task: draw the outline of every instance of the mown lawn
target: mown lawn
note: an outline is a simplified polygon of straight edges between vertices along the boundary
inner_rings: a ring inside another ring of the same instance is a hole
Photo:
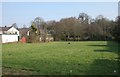
[[[2,51],[3,63],[3,74],[11,74],[9,75],[17,74],[15,75],[23,74],[42,75],[114,75],[118,74],[118,65],[117,61],[118,57],[118,53],[117,55],[118,49],[117,44],[113,42],[101,41],[89,41],[83,42],[83,41],[81,42],[70,42],[70,44],[67,43],[69,42],[59,42],[39,43],[32,44],[30,43],[24,44],[20,43],[10,44],[4,44],[2,45],[3,49]]]

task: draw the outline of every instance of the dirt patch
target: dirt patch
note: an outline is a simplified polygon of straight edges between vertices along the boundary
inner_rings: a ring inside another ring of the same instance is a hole
[[[20,69],[14,69],[10,67],[2,67],[2,75],[33,75],[38,74],[34,71],[32,71]]]

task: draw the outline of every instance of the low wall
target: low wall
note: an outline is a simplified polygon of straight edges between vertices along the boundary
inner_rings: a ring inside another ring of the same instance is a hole
[[[0,42],[3,43],[16,42],[18,42],[18,35],[16,34],[1,34],[0,37]]]

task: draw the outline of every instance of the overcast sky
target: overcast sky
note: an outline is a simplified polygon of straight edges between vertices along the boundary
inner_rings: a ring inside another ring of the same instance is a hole
[[[18,27],[22,27],[23,25],[30,26],[31,21],[34,20],[35,17],[41,17],[45,20],[44,21],[54,20],[58,21],[62,18],[71,17],[78,17],[79,13],[83,13],[82,12],[86,13],[92,17],[93,18],[94,18],[98,15],[102,15],[112,20],[116,19],[115,18],[118,14],[118,3],[116,2],[6,2],[1,5],[3,5],[2,8],[2,14],[3,12],[2,17],[3,23],[0,22],[0,24],[6,25],[10,25],[14,23],[17,23]]]

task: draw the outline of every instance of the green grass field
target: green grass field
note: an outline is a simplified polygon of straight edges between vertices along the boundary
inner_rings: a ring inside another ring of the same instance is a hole
[[[8,44],[4,44],[2,45],[3,49],[2,51],[3,63],[3,74],[8,74],[12,75],[14,74],[18,75],[20,74],[45,75],[114,75],[118,74],[118,66],[117,62],[118,56],[117,52],[118,52],[116,43],[112,42],[102,41],[89,41],[83,42],[70,42],[70,44],[67,43],[69,42],[59,42],[39,43],[32,44],[30,43],[24,44],[20,43]]]

